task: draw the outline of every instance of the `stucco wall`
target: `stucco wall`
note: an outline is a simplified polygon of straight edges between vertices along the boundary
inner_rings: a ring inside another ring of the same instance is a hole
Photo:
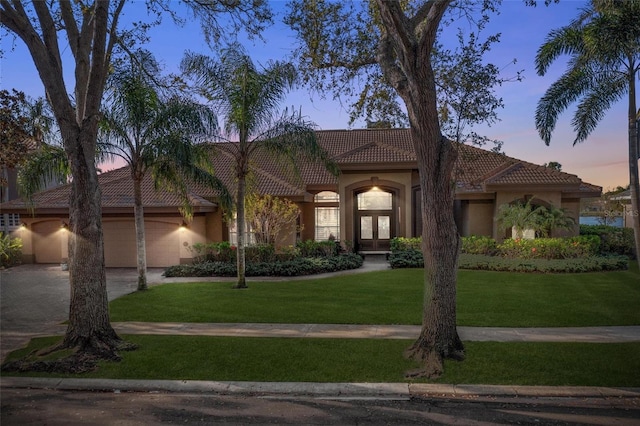
[[[493,228],[494,204],[493,200],[470,200],[463,205],[463,217],[462,236],[469,236],[473,235],[478,236],[493,236]]]

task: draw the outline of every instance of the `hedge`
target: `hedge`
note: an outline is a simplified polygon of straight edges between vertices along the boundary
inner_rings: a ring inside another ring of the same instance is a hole
[[[298,276],[345,270],[356,269],[362,266],[363,260],[361,256],[354,253],[348,253],[329,257],[299,258],[291,260],[282,261],[246,263],[245,276]],[[164,277],[200,277],[219,276],[232,277],[237,275],[236,264],[231,262],[204,262],[196,264],[171,266],[164,271]]]
[[[600,249],[602,253],[609,254],[624,255],[633,258],[635,257],[633,228],[624,228],[601,225],[580,225],[580,235],[595,235],[600,237],[601,243]]]
[[[628,269],[628,257],[617,255],[600,255],[600,238],[595,235],[584,235],[584,236],[565,238],[542,238],[531,240],[509,239],[498,245],[490,237],[462,237],[462,252],[459,258],[459,269],[466,269],[523,272],[586,272]],[[392,241],[392,252],[389,258],[391,268],[422,268],[424,265],[419,238],[400,238]]]

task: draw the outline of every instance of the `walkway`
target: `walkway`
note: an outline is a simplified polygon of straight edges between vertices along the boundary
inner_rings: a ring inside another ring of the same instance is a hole
[[[112,325],[118,334],[175,335],[188,335],[242,337],[318,338],[359,339],[417,339],[421,326],[409,325],[369,325],[335,324],[285,324],[263,323],[191,323],[113,322]],[[471,327],[458,326],[459,337],[464,341],[525,342],[573,342],[596,343],[640,342],[640,326],[582,327],[532,328]],[[61,325],[56,328],[48,330],[48,334],[64,335],[65,326]]]

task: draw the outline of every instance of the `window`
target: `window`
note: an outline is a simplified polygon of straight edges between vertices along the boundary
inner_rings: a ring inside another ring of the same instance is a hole
[[[339,194],[332,191],[323,191],[315,195],[314,200],[317,206],[315,208],[315,241],[325,241],[331,238],[339,239],[340,224],[339,219],[340,215],[339,206]]]
[[[8,214],[0,214],[0,231],[6,227],[11,230],[18,229],[21,223],[19,214],[10,213]]]
[[[358,210],[392,210],[393,200],[392,194],[378,189],[373,189],[366,192],[359,193],[357,196]]]
[[[238,246],[238,239],[236,223],[237,223],[237,219],[235,213],[234,214],[233,220],[228,223],[229,237],[229,243],[234,246]],[[255,236],[251,229],[250,225],[247,222],[245,225],[245,232],[244,247],[249,246],[255,244]]]

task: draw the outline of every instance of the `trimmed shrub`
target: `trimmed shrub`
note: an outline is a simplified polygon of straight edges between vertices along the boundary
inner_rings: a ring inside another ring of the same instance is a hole
[[[304,241],[301,241],[296,244],[296,247],[299,251],[301,256],[305,258],[318,257],[330,257],[338,255],[341,250],[341,245],[335,240],[319,241],[308,240]]]
[[[193,259],[193,263],[214,262],[231,262],[236,260],[236,247],[231,245],[228,241],[223,242],[201,243],[195,243],[188,249],[197,255]]]
[[[493,238],[485,236],[471,236],[467,237],[461,237],[462,245],[461,253],[465,253],[474,254],[493,255],[497,252],[497,243]]]
[[[410,238],[400,237],[396,237],[391,240],[390,247],[391,251],[394,252],[404,251],[411,250],[416,250],[421,251],[421,237]]]
[[[401,251],[393,252],[389,255],[389,261],[391,268],[420,268],[424,267],[424,261],[422,252],[418,250],[413,249]]]
[[[628,258],[624,256],[598,256],[600,241],[599,237],[592,235],[567,238],[541,238],[533,240],[506,240],[498,246],[490,237],[462,237],[463,251],[459,258],[459,268],[464,269],[521,272],[559,273],[564,272],[586,272],[628,269]],[[414,239],[398,239],[392,240],[392,252],[389,259],[392,268],[424,268],[423,256],[420,250],[420,238]]]
[[[564,259],[514,259],[491,256],[466,254],[461,254],[459,260],[459,269],[519,272],[558,273],[573,273],[624,270],[628,269],[628,258],[624,256],[592,256],[580,258]]]
[[[548,238],[526,239],[507,239],[497,246],[497,255],[508,258],[531,259],[561,259],[587,257],[597,255],[599,252],[600,239],[596,236],[591,235],[566,238]]]
[[[424,262],[421,247],[421,237],[413,238],[397,237],[392,239],[390,243],[391,253],[388,258],[391,268],[420,268],[424,266]]]
[[[600,252],[604,254],[612,254],[629,256],[630,258],[634,258],[634,236],[632,228],[624,228],[602,225],[580,225],[580,235],[599,236],[601,241]]]
[[[362,256],[352,253],[322,258],[300,258],[279,262],[268,262],[246,263],[246,276],[298,276],[329,272],[360,268],[363,262]],[[232,277],[237,275],[236,264],[227,262],[205,262],[200,264],[171,266],[164,271],[165,277],[198,277],[221,276]]]
[[[273,262],[276,260],[276,255],[274,246],[271,244],[254,244],[256,245],[247,246],[245,249],[245,261],[248,263]]]

